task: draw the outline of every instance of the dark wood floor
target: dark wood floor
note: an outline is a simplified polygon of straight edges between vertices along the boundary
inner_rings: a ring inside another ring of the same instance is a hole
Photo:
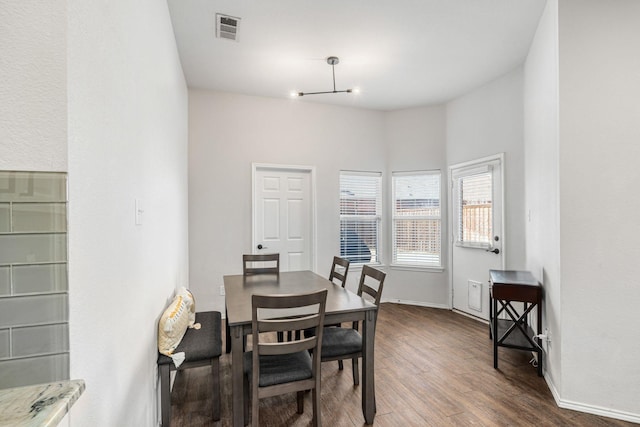
[[[376,357],[375,361],[377,408],[374,426],[630,426],[634,424],[558,408],[543,378],[537,376],[536,369],[529,365],[531,353],[499,348],[499,370],[493,370],[491,341],[485,324],[446,310],[386,303],[381,305],[376,334]],[[222,396],[222,421],[215,423],[211,420],[210,367],[196,368],[178,372],[172,396],[172,427],[231,426],[231,377],[230,354],[221,356]],[[365,425],[361,410],[360,387],[353,387],[350,362],[345,362],[344,371],[339,371],[336,362],[322,364],[322,420],[324,426],[352,427]],[[309,426],[312,414],[310,395],[306,398],[304,415],[296,414],[295,395],[263,399],[260,404],[260,426]]]

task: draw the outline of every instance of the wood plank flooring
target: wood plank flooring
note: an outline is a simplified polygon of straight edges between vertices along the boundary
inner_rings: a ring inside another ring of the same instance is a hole
[[[558,408],[543,378],[537,376],[536,369],[529,364],[531,353],[499,348],[499,370],[493,370],[492,344],[485,324],[447,310],[383,303],[380,309],[376,334],[376,356],[375,360],[377,411],[374,426],[586,426],[631,426],[635,424]],[[211,419],[212,409],[210,367],[195,368],[178,372],[172,394],[172,427],[231,426],[231,379],[230,354],[221,356],[222,420],[214,423]],[[324,426],[349,427],[365,425],[361,409],[360,387],[353,387],[350,362],[344,362],[344,371],[339,371],[336,361],[322,365],[322,422]],[[260,426],[310,426],[312,412],[310,394],[305,400],[304,415],[296,414],[295,394],[260,400]]]

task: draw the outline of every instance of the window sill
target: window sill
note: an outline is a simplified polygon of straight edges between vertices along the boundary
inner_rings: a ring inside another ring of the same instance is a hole
[[[397,264],[390,264],[390,268],[394,270],[398,270],[415,271],[433,273],[441,273],[445,271],[445,267],[434,267],[420,266],[416,266]]]

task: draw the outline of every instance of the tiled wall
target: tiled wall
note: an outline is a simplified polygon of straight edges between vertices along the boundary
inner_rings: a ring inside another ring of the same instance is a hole
[[[67,257],[67,198],[66,173],[0,171],[0,389],[69,379],[68,304]]]

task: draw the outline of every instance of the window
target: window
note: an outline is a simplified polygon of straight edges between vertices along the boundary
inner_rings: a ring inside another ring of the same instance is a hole
[[[352,263],[362,264],[380,262],[379,241],[381,214],[381,173],[342,171],[340,175],[340,256],[347,259]]]
[[[393,196],[393,264],[400,265],[423,267],[441,267],[441,175],[439,171],[421,171],[417,172],[394,172],[392,176]]]
[[[493,233],[492,202],[492,173],[490,168],[488,171],[481,171],[458,177],[456,181],[458,197],[456,201],[456,207],[458,211],[458,238],[456,244],[460,246],[487,248],[491,247]]]

